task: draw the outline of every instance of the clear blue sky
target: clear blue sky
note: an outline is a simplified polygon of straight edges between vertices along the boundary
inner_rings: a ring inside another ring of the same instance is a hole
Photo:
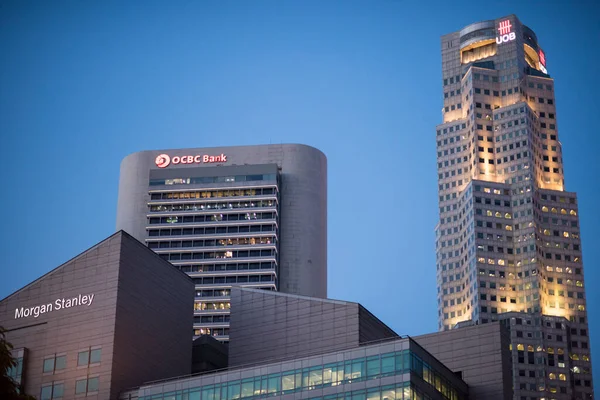
[[[567,189],[579,195],[585,273],[596,385],[600,385],[600,220],[598,201],[600,135],[598,130],[600,7],[593,1],[484,1],[480,2],[378,1],[93,1],[14,1],[0,1],[0,130],[3,162],[0,174],[3,183],[1,239],[0,299],[113,233],[120,160],[129,153],[149,149],[297,142],[315,146],[327,154],[329,165],[329,297],[360,302],[399,333],[412,335],[436,330],[436,299],[434,229],[437,218],[435,127],[442,119],[440,36],[471,23],[513,13],[536,32],[547,57],[547,67],[555,82],[559,136],[563,144]]]

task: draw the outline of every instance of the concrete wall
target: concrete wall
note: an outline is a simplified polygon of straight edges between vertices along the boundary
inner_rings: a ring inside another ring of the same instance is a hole
[[[147,151],[131,154],[122,160],[117,211],[117,229],[123,229],[142,242],[146,236],[149,172],[159,170],[155,163],[156,156],[164,152],[172,157],[195,154],[227,154],[227,161],[221,164],[225,166],[261,164],[276,164],[281,168],[280,205],[279,289],[283,292],[323,298],[327,297],[327,161],[325,155],[317,149],[308,146],[295,144],[284,144],[280,145],[267,145]],[[160,171],[190,169],[199,169],[216,166],[214,164],[180,164],[168,166]],[[187,189],[203,187],[200,185],[185,185]],[[180,185],[173,189],[184,189]]]
[[[231,294],[231,311],[229,357],[229,367],[309,355],[314,353],[358,347],[359,342],[358,311],[358,304],[302,297],[258,290],[233,288]]]
[[[314,298],[243,288],[233,288],[231,299],[231,319],[229,353],[229,367],[291,358],[358,347],[362,341],[379,340],[397,335],[369,312],[357,303]]]
[[[492,400],[512,400],[511,357],[509,349],[510,337],[509,330],[498,322],[488,324],[479,325],[414,337],[412,339],[424,348],[452,371],[462,373],[462,378],[469,386],[469,392],[470,398]]]
[[[390,328],[360,304],[359,307],[359,342],[362,344],[382,340],[388,338],[398,337],[398,335]]]
[[[112,377],[114,389],[129,388],[150,380],[190,374],[192,354],[191,327],[193,319],[194,284],[189,277],[162,259],[139,242],[128,235],[122,235],[121,266],[119,273],[119,290],[117,300],[114,349],[116,356],[113,361]],[[111,398],[117,398],[119,391],[111,391]]]

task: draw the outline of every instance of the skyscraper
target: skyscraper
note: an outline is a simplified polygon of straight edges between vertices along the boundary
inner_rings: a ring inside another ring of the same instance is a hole
[[[558,137],[554,84],[547,68],[546,56],[534,32],[512,15],[500,19],[478,22],[442,37],[443,124],[437,126],[437,158],[440,219],[436,229],[438,300],[438,329],[447,330],[471,323],[480,324],[500,319],[510,326],[513,357],[513,386],[515,399],[588,399],[593,397],[590,353],[577,200],[576,193],[565,191],[562,150]]]
[[[222,341],[229,341],[230,287],[236,285],[321,298],[327,297],[327,163],[325,155],[317,149],[302,144],[270,145],[149,151],[137,152],[126,157],[121,165],[117,214],[117,229],[123,229],[194,279],[196,291],[193,336],[209,334]]]

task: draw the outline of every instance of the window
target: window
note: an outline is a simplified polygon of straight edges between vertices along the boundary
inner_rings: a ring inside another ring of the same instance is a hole
[[[42,386],[40,400],[44,400],[59,399],[63,398],[64,392],[64,383],[53,382],[53,383],[46,385]]]
[[[54,373],[59,371],[65,369],[66,365],[66,355],[54,355],[44,359],[43,366],[43,373]]]
[[[86,365],[99,363],[101,360],[101,348],[96,348],[94,349],[90,348],[90,349],[82,351],[78,353],[78,366],[86,366]]]
[[[88,377],[90,378],[86,378],[79,380],[76,381],[76,385],[75,394],[81,394],[93,392],[97,392],[98,390],[98,377]]]

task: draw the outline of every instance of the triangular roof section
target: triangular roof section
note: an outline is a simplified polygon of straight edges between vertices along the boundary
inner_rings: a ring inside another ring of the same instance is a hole
[[[72,262],[84,257],[89,253],[106,244],[112,240],[118,237],[137,244],[139,246],[150,252],[172,268],[178,271],[183,275],[190,279],[188,275],[180,271],[167,261],[163,260],[160,256],[140,242],[135,238],[123,230],[119,230],[113,234],[70,259],[43,275],[21,288],[12,293],[0,300],[0,302],[4,301],[29,288],[58,272]]]

